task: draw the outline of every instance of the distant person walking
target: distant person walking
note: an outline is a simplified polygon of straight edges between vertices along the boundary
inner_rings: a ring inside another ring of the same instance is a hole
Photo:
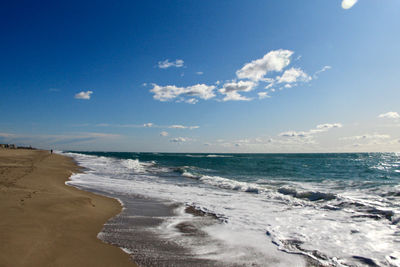
[[[53,150],[51,148],[51,154],[53,154]]]

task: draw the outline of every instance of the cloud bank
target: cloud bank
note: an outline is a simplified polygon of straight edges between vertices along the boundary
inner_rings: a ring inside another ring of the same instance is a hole
[[[400,115],[396,112],[386,112],[388,113],[381,114],[377,117],[380,118],[384,118],[395,119],[399,119],[400,117]]]

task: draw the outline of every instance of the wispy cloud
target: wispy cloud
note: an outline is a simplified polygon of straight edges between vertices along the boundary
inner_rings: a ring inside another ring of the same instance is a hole
[[[182,143],[187,142],[191,140],[190,138],[181,137],[178,137],[170,139],[170,142],[177,143]]]
[[[80,92],[76,94],[75,93],[75,97],[74,95],[75,99],[80,99],[89,100],[91,98],[91,94],[93,94],[93,91],[82,91]]]
[[[273,138],[269,137],[245,138],[233,141],[221,140],[217,140],[217,145],[225,147],[235,148],[242,147],[258,149],[262,146],[273,146],[282,148],[283,147],[292,149],[294,145],[299,148],[305,145],[309,146],[318,144],[316,140],[317,135],[331,130],[337,128],[343,127],[342,123],[327,123],[323,124],[319,124],[314,128],[307,131],[289,131],[283,132],[279,134]]]
[[[284,132],[279,134],[280,137],[293,138],[308,138],[315,134],[325,132],[335,128],[341,128],[344,126],[340,123],[328,123],[324,124],[321,124],[316,126],[316,128],[308,130],[309,131],[290,131]]]
[[[318,76],[319,74],[328,70],[332,68],[333,67],[326,65],[328,66],[325,66],[319,70],[315,72],[313,76],[315,79],[319,77]]]
[[[169,59],[166,59],[166,60],[158,62],[158,67],[162,69],[166,69],[172,67],[174,67],[179,68],[184,66],[184,61],[181,59],[177,59],[174,61],[170,62]]]
[[[187,126],[178,124],[170,125],[159,125],[149,122],[150,123],[138,124],[116,124],[102,123],[96,124],[93,126],[98,127],[108,127],[127,128],[160,128],[179,129],[187,129],[191,130],[200,128],[200,126],[195,126],[197,125],[191,126]],[[85,126],[92,126],[89,124],[85,124]]]
[[[197,75],[201,75],[205,74],[201,71],[196,72]]]
[[[268,92],[259,92],[258,95],[259,99],[270,98],[270,95],[269,97]]]
[[[342,0],[342,1],[341,5],[343,9],[349,9],[353,7],[357,2],[359,0]]]
[[[49,146],[69,144],[74,144],[90,142],[98,140],[107,139],[107,140],[120,138],[122,136],[118,134],[105,133],[93,132],[84,132],[82,133],[60,134],[33,135],[25,134],[8,134],[4,136],[10,142],[27,145],[34,145],[36,144],[40,146]]]
[[[368,149],[368,147],[375,146],[390,146],[397,145],[399,140],[395,138],[396,139],[392,139],[390,135],[386,134],[374,133],[370,134],[366,134],[353,136],[343,137],[338,140],[340,140],[345,142],[349,142],[352,147],[356,147],[364,149]]]
[[[186,103],[191,104],[196,104],[198,101],[198,99],[194,98],[190,98],[183,101]]]
[[[379,115],[378,118],[384,118],[395,119],[399,119],[400,117],[400,115],[396,112],[392,112],[394,111],[390,112],[389,112],[382,114]]]
[[[161,131],[163,132],[160,132],[160,136],[161,136],[165,137],[169,135],[169,133],[165,131]]]
[[[175,129],[190,129],[190,130],[194,129],[198,129],[200,127],[198,126],[192,126],[176,125],[170,125],[172,126],[168,126],[168,128]]]
[[[355,136],[345,137],[339,139],[341,140],[376,140],[389,139],[390,137],[390,135],[384,134],[380,134],[374,133],[376,134],[367,134]]]

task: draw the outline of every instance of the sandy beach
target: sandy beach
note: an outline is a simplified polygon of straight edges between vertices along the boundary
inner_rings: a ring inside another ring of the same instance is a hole
[[[102,242],[97,236],[106,221],[121,211],[121,206],[116,200],[93,194],[65,185],[65,182],[72,173],[79,171],[78,167],[71,158],[49,153],[48,151],[32,150],[16,150],[0,149],[0,212],[1,216],[0,225],[0,266],[136,266],[121,249]]]

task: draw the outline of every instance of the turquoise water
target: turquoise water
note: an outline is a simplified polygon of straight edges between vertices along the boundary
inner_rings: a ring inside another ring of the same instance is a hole
[[[225,244],[232,251],[250,251],[255,265],[263,261],[253,255],[267,254],[271,249],[263,245],[274,244],[280,251],[307,255],[325,264],[341,266],[361,266],[368,264],[400,266],[400,154],[394,153],[303,154],[210,154],[188,153],[137,153],[115,152],[76,152],[67,154],[73,156],[79,164],[87,168],[86,173],[73,176],[70,184],[119,196],[140,195],[190,205],[202,210],[216,214],[224,221],[224,227],[201,229]],[[218,254],[221,260],[228,252],[220,250],[209,252],[209,256]],[[193,250],[203,251],[211,249],[193,245]],[[247,241],[246,248],[234,241],[238,239]],[[175,240],[186,240],[185,237],[174,234]],[[245,256],[236,260],[248,262],[249,255]],[[255,245],[250,240],[263,239]]]
[[[177,168],[181,168],[197,175],[214,175],[245,182],[255,182],[261,179],[278,181],[321,182],[328,180],[342,181],[344,186],[366,186],[370,187],[384,185],[396,185],[400,183],[400,155],[393,153],[371,153],[305,154],[228,154],[152,153],[101,152],[82,152],[86,154],[123,159],[137,159],[141,162],[155,161],[159,166]]]

